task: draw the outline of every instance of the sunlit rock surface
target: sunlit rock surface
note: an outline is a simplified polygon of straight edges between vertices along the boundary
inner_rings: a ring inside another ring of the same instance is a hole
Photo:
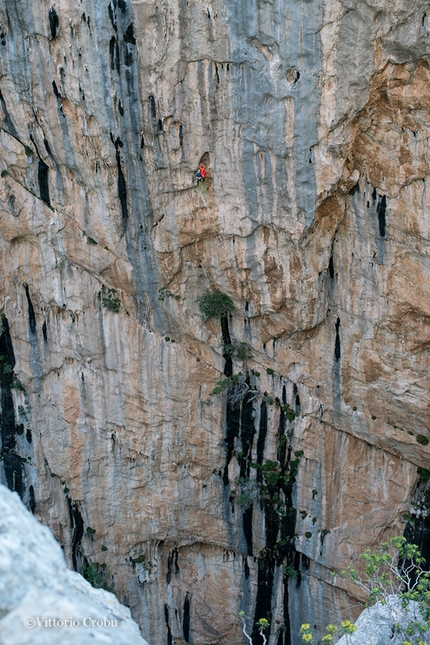
[[[0,340],[2,478],[51,529],[64,548],[68,564],[79,571],[84,560],[105,563],[114,576],[115,593],[128,605],[151,643],[241,643],[240,612],[270,621],[269,645],[297,645],[300,623],[324,624],[355,616],[355,592],[331,574],[346,567],[363,549],[404,530],[402,519],[417,484],[417,466],[428,467],[430,307],[428,194],[430,114],[427,1],[291,0],[232,2],[93,0],[42,2],[0,0],[1,97],[0,224],[2,334]],[[225,392],[203,405],[220,377],[254,370],[248,381],[260,395],[246,397],[239,410],[227,405]],[[237,307],[228,320],[202,322],[196,299],[207,289],[220,288]],[[252,358],[225,360],[222,344],[246,342],[252,349]],[[193,177],[201,160],[209,171],[204,187],[197,188]],[[276,460],[269,486],[261,468]]]
[[[429,638],[427,634],[418,631],[417,624],[425,625],[419,610],[418,602],[410,602],[407,607],[403,607],[400,598],[394,595],[388,595],[385,604],[377,603],[362,612],[356,622],[356,631],[349,635],[345,635],[338,641],[338,645],[400,645],[410,638],[407,633],[407,628],[415,623],[415,637],[420,639],[424,645],[429,644]],[[395,626],[396,624],[401,633],[396,633]]]

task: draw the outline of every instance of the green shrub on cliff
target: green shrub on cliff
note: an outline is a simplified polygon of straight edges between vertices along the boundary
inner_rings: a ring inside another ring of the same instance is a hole
[[[104,294],[102,300],[102,305],[110,311],[114,313],[118,313],[120,309],[121,303],[119,298],[117,297],[115,289],[108,289]]]
[[[224,344],[223,349],[223,355],[228,357],[234,360],[238,359],[239,360],[246,361],[252,359],[252,349],[247,343],[243,342],[237,343]]]
[[[220,318],[233,311],[235,307],[231,298],[226,294],[217,289],[213,291],[208,290],[202,295],[197,298],[196,301],[199,307],[203,321],[206,321],[212,318]]]
[[[112,591],[113,589],[111,582],[111,576],[107,568],[106,564],[97,562],[89,563],[83,565],[82,572],[83,577],[95,588],[101,588],[107,591]]]

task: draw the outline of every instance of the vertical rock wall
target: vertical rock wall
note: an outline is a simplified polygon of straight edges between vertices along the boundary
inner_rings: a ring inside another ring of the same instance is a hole
[[[83,561],[106,563],[120,600],[129,604],[148,641],[155,643],[240,643],[242,638],[237,612],[270,620],[269,645],[296,645],[301,621],[318,625],[353,615],[351,589],[336,575],[364,548],[405,529],[401,519],[417,484],[417,466],[428,467],[428,360],[430,307],[428,198],[430,110],[427,2],[288,0],[238,2],[91,0],[43,2],[0,0],[1,212],[1,477],[53,531],[64,546],[69,565],[80,571]],[[236,309],[227,319],[202,322],[196,299],[207,289],[219,288],[233,299]],[[221,393],[205,404],[217,381],[230,372],[246,379],[249,392],[237,408]],[[250,345],[253,357],[225,358],[222,339]],[[204,189],[197,188],[192,178],[201,160],[209,170]]]

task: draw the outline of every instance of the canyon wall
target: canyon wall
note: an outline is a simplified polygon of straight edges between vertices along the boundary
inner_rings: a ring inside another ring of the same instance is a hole
[[[80,571],[84,562],[107,564],[119,600],[129,605],[149,643],[232,645],[244,642],[238,612],[245,611],[250,629],[257,618],[269,619],[268,645],[298,645],[300,623],[324,624],[357,616],[355,592],[338,574],[366,547],[405,530],[404,516],[418,482],[417,469],[429,466],[430,229],[428,210],[430,94],[428,1],[420,0],[250,0],[246,1],[154,0],[0,0],[0,206],[1,281],[0,290],[1,480],[16,492],[62,543],[70,567]],[[236,309],[219,319],[203,320],[196,299],[217,288],[230,297]],[[201,161],[209,170],[205,184],[196,187],[194,175]],[[231,387],[209,396],[221,378]],[[242,391],[236,406],[230,394]]]

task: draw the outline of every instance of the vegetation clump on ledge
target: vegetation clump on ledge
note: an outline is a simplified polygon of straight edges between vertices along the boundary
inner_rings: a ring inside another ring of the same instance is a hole
[[[218,289],[214,291],[206,290],[204,294],[198,297],[196,301],[199,307],[203,321],[206,321],[212,318],[221,318],[232,312],[235,308],[233,301],[229,296]]]
[[[82,568],[82,576],[94,587],[103,589],[110,592],[114,591],[111,582],[111,575],[105,563],[92,562],[90,563],[85,563]]]
[[[118,313],[120,309],[121,303],[119,298],[117,297],[115,289],[108,289],[104,294],[102,300],[102,305],[110,311],[114,313]]]

